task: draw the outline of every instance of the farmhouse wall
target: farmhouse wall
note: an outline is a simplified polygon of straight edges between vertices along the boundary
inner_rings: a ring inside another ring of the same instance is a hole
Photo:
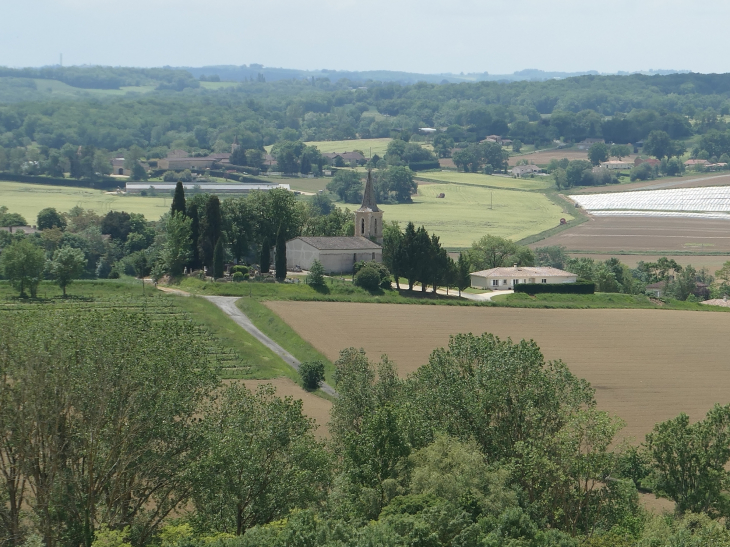
[[[542,283],[544,278],[546,284],[551,284],[574,283],[577,281],[577,276],[537,276],[530,274],[530,276],[521,275],[517,276],[492,276],[486,277],[471,274],[471,285],[473,288],[492,289],[509,289],[513,288],[515,284],[534,283]],[[493,285],[494,280],[499,282],[498,286]]]

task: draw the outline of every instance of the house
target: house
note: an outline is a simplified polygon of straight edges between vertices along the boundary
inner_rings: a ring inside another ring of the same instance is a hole
[[[513,143],[513,141],[509,139],[503,139],[501,142],[502,146],[511,146]]]
[[[502,137],[498,135],[488,135],[486,138],[479,142],[484,143],[488,142],[495,143],[502,143]]]
[[[598,138],[587,138],[580,142],[576,144],[576,148],[580,150],[585,150],[589,148],[594,144],[605,144],[605,140]]]
[[[634,160],[634,166],[637,166],[642,164],[643,163],[647,163],[653,167],[659,166],[661,162],[657,159],[653,158],[642,159],[638,157]]]
[[[158,160],[158,168],[166,170],[181,171],[186,169],[193,170],[202,170],[212,168],[214,164],[229,163],[230,153],[222,153],[212,154],[202,157],[191,157],[185,150],[174,150],[169,152],[166,158]]]
[[[476,288],[498,290],[508,290],[519,284],[530,283],[556,284],[565,283],[574,283],[578,280],[576,274],[550,267],[520,267],[516,265],[512,267],[500,267],[471,273],[471,287]]]
[[[130,176],[132,171],[124,167],[125,158],[113,158],[112,161],[112,174],[117,175]]]
[[[298,237],[286,242],[287,264],[287,269],[293,269],[297,266],[306,270],[310,269],[315,260],[320,260],[326,272],[335,273],[341,273],[352,272],[355,263],[361,261],[371,261],[382,262],[382,248],[380,244],[383,240],[383,212],[377,206],[371,174],[369,171],[361,207],[355,213],[355,237]]]
[[[339,153],[335,152],[327,153],[323,153],[322,156],[331,164],[336,165],[339,163],[347,165],[352,164],[363,165],[368,161],[363,154],[357,151],[353,151],[351,152],[345,152]],[[340,158],[342,162],[338,162],[337,158]]]
[[[623,160],[625,161],[614,160],[609,161],[600,163],[600,167],[613,170],[629,170],[634,167],[634,162]]]
[[[522,177],[522,176],[541,172],[543,170],[535,165],[523,165],[519,166],[515,166],[510,170],[513,175],[517,177]]]
[[[703,167],[710,164],[708,163],[711,163],[707,160],[701,159],[691,159],[684,162],[685,167],[694,167],[699,166]]]

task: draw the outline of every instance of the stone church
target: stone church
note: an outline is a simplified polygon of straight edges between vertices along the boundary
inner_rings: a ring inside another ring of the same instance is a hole
[[[286,242],[287,256],[287,269],[298,267],[308,271],[315,260],[320,260],[326,273],[352,273],[355,262],[364,261],[373,261],[382,262],[383,222],[383,211],[377,206],[371,174],[369,171],[361,206],[355,212],[355,237],[298,237]]]

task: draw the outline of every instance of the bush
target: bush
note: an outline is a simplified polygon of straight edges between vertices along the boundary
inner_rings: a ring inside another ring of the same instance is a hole
[[[324,363],[318,360],[314,361],[304,362],[300,364],[299,371],[304,388],[308,390],[316,390],[324,380]]]
[[[595,294],[595,283],[591,282],[577,282],[575,283],[561,283],[553,284],[531,283],[519,284],[514,287],[514,293],[521,292],[533,295],[541,293],[577,294]]]
[[[240,282],[244,280],[244,274],[239,271],[235,271],[232,276],[232,280],[235,282]]]
[[[320,261],[315,260],[312,265],[309,272],[308,279],[308,284],[315,286],[320,286],[324,285],[324,269]]]
[[[359,262],[354,265],[354,284],[367,290],[373,291],[379,288],[386,289],[390,288],[391,281],[391,277],[390,273],[385,265],[377,262]]]
[[[231,274],[240,273],[243,275],[249,274],[249,270],[250,271],[248,267],[244,265],[235,265],[230,268],[230,270]]]

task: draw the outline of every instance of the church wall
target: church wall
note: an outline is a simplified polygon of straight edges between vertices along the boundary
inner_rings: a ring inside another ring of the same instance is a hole
[[[382,249],[375,249],[366,251],[358,250],[319,250],[298,239],[287,241],[287,268],[298,266],[306,270],[310,269],[314,260],[319,260],[322,264],[326,273],[351,273],[355,262],[375,260],[382,263]]]

